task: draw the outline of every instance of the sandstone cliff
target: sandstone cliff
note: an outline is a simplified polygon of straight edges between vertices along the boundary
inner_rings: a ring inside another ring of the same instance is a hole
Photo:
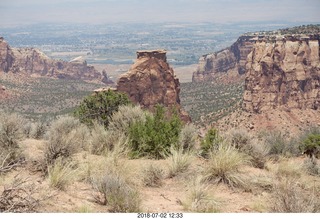
[[[0,37],[0,71],[8,72],[10,68],[11,68],[14,61],[13,53],[12,52],[9,46],[6,42],[3,37]]]
[[[299,35],[269,36],[260,39],[255,43],[251,53],[248,55],[246,67],[245,90],[243,100],[243,108],[247,111],[257,113],[277,108],[283,108],[288,110],[293,109],[318,109],[320,106],[320,53],[319,47],[320,35],[316,34],[313,35]]]
[[[245,37],[245,35],[240,37],[233,45],[227,48],[215,53],[202,56],[199,60],[198,68],[193,74],[192,82],[210,81],[214,80],[218,75],[222,73],[237,74],[245,74],[245,66],[247,55],[251,52],[253,45],[256,41],[257,37],[249,35]]]
[[[37,75],[57,78],[70,79],[92,80],[96,80],[101,81],[105,83],[111,83],[111,80],[106,80],[106,75],[103,75],[99,72],[92,66],[87,65],[86,61],[80,58],[75,59],[69,62],[60,60],[55,60],[50,58],[40,51],[40,50],[32,48],[11,48],[0,36],[0,71],[6,72],[19,73],[30,75],[34,74]]]
[[[117,85],[117,90],[128,94],[129,98],[134,102],[139,103],[144,108],[151,110],[158,104],[160,104],[168,108],[175,107],[178,111],[184,121],[190,121],[190,117],[181,109],[179,96],[180,90],[180,85],[179,81],[175,76],[173,70],[166,61],[166,51],[162,50],[156,50],[152,51],[137,51],[137,59],[128,72],[120,76]]]

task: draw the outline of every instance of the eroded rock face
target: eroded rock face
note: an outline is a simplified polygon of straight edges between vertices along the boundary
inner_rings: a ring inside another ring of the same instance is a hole
[[[162,50],[155,50],[151,51],[137,51],[137,59],[128,72],[120,76],[117,85],[117,89],[118,91],[127,93],[129,97],[133,102],[138,103],[143,107],[152,111],[157,104],[160,104],[168,108],[175,107],[178,111],[184,121],[190,121],[190,117],[181,109],[179,96],[180,90],[180,85],[179,81],[175,76],[173,70],[166,61],[166,51]]]
[[[14,61],[13,53],[12,52],[9,46],[6,41],[5,42],[3,37],[0,37],[0,71],[7,72],[8,72],[10,68],[11,68]]]
[[[318,109],[320,106],[320,64],[319,35],[311,35],[307,36],[281,36],[271,39],[267,37],[258,40],[255,44],[252,51],[248,56],[246,67],[245,92],[243,98],[243,108],[247,111],[257,113],[277,108],[294,109]]]
[[[245,66],[247,55],[251,52],[253,45],[257,39],[256,37],[252,36],[241,36],[232,46],[220,51],[215,53],[202,56],[199,60],[197,71],[193,73],[192,82],[211,81],[215,79],[219,74],[223,73],[244,74],[245,72]]]
[[[104,75],[99,72],[92,66],[87,65],[87,63],[84,59],[78,58],[74,59],[69,62],[60,60],[55,60],[48,57],[44,53],[37,49],[31,48],[10,48],[8,44],[0,36],[0,69],[4,72],[21,73],[31,75],[33,74],[50,77],[68,79],[95,80],[110,83],[110,80],[106,80]]]

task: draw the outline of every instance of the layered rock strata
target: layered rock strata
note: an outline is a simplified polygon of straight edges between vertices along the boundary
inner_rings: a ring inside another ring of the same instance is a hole
[[[319,43],[320,39],[319,35],[315,34],[316,35],[278,36],[260,38],[254,45],[252,51],[248,56],[246,65],[245,90],[243,98],[243,108],[247,111],[257,113],[270,110],[277,108],[292,109],[319,109],[320,105],[320,50]]]
[[[77,58],[69,62],[60,60],[55,60],[50,58],[40,51],[40,50],[32,48],[12,48],[6,43],[2,37],[0,37],[0,71],[6,72],[19,73],[30,75],[34,74],[37,75],[57,78],[70,79],[92,80],[96,80],[110,83],[110,80],[106,80],[104,75],[97,71],[93,66],[89,66],[85,60],[81,58]]]
[[[8,72],[12,66],[14,61],[14,58],[13,53],[6,41],[5,41],[3,37],[0,37],[0,71]]]
[[[233,45],[227,48],[215,53],[202,56],[199,60],[198,68],[193,74],[192,82],[213,81],[218,75],[223,73],[244,74],[245,72],[245,67],[247,56],[251,51],[254,44],[257,39],[257,36],[241,36]]]
[[[117,90],[128,94],[129,98],[134,102],[140,104],[142,108],[148,109],[152,111],[157,104],[160,104],[168,108],[176,108],[178,111],[182,119],[187,122],[191,120],[189,116],[181,109],[179,96],[180,90],[180,85],[179,80],[175,77],[173,69],[169,65],[166,60],[166,50],[152,50],[150,51],[137,51],[137,60],[126,73],[120,76],[117,85]]]

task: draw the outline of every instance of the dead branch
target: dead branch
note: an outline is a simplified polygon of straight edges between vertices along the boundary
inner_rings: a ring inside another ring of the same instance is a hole
[[[0,195],[0,212],[35,212],[36,207],[39,205],[40,200],[34,197],[35,193],[36,193],[36,189],[34,184],[27,186],[28,179],[23,180],[21,179],[17,179],[13,181],[9,187],[5,187],[1,194]]]

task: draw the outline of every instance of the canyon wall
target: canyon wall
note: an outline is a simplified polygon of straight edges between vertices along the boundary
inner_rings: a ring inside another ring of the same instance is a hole
[[[0,36],[0,71],[8,73],[9,72],[16,74],[37,75],[56,78],[65,79],[95,80],[105,82],[111,83],[110,80],[105,79],[106,75],[99,72],[92,66],[89,66],[85,60],[81,58],[77,58],[69,62],[61,60],[55,60],[48,57],[44,53],[37,49],[33,48],[11,48],[4,39]]]
[[[213,53],[202,56],[199,60],[198,68],[193,74],[192,82],[212,81],[220,74],[226,73],[237,74],[241,75],[245,73],[245,67],[247,56],[251,51],[254,44],[257,39],[257,36],[248,36],[244,35],[244,36],[239,37],[237,41],[229,47],[218,52]]]
[[[312,35],[299,35],[277,36],[268,36],[261,38],[255,43],[251,52],[247,58],[245,82],[245,90],[243,98],[243,107],[246,111],[259,113],[277,108],[292,109],[318,109],[320,106],[320,55],[319,44],[320,38],[318,34]]]

